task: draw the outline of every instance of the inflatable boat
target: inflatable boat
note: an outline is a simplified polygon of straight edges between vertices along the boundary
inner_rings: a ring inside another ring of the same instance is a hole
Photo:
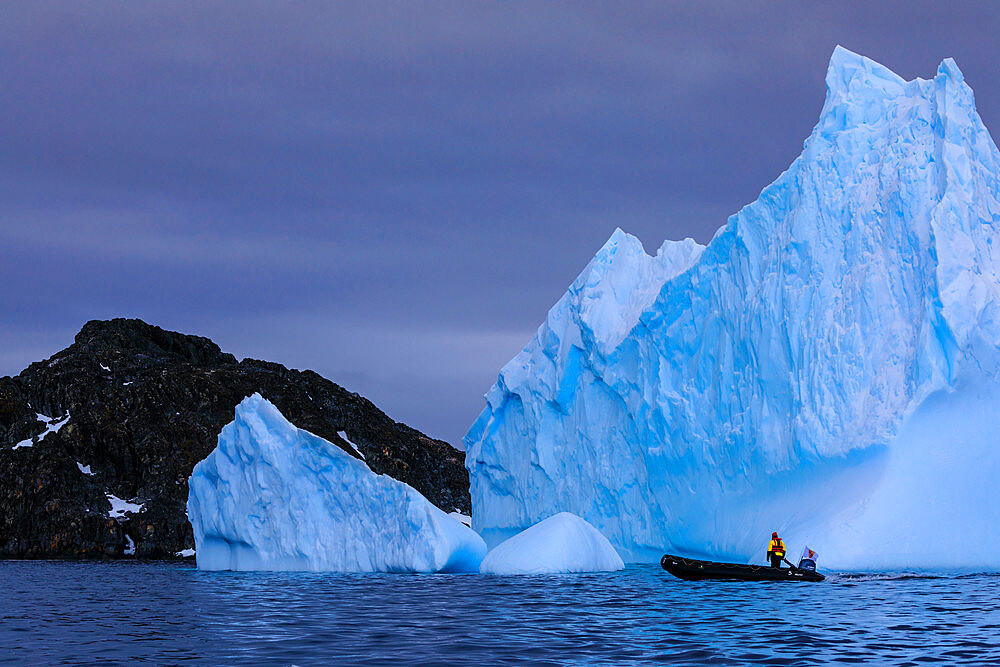
[[[683,580],[729,580],[748,581],[819,582],[826,578],[813,569],[800,567],[776,568],[764,565],[752,565],[729,563],[723,563],[693,559],[667,554],[661,558],[661,566],[669,573]]]

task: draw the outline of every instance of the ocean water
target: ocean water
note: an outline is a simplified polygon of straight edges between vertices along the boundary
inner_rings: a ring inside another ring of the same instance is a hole
[[[521,577],[465,575],[348,575],[297,573],[207,573],[179,564],[22,562],[0,562],[0,662],[18,664],[86,663],[227,664],[431,664],[478,665],[495,663],[568,664],[637,664],[641,663],[810,665],[856,663],[889,664],[1000,664],[1000,575],[917,576],[904,574],[832,576],[820,584],[681,582],[655,566],[631,566],[620,573]]]

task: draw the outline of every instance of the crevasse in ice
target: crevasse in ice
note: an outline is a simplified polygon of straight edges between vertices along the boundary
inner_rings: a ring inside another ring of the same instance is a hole
[[[1000,505],[992,495],[1000,480],[1000,354],[1000,154],[975,109],[972,91],[953,60],[942,61],[935,78],[906,81],[870,60],[838,47],[829,62],[825,107],[800,156],[752,203],[731,217],[704,249],[691,241],[664,244],[655,258],[645,254],[638,240],[617,230],[550,313],[526,348],[504,367],[486,397],[487,407],[465,437],[473,500],[473,526],[493,545],[559,510],[576,513],[601,530],[627,560],[656,560],[664,551],[744,561],[762,561],[770,532],[780,530],[793,552],[807,542],[829,567],[1000,567]]]
[[[194,532],[198,568],[212,570],[301,570],[354,572],[476,572],[487,548],[475,532],[430,503],[415,489],[388,476],[375,474],[363,463],[332,444],[289,423],[272,404],[256,393],[237,406],[235,420],[223,428],[214,452],[195,466],[189,485],[188,513]]]

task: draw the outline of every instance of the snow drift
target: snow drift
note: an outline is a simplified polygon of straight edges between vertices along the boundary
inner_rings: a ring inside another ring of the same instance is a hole
[[[704,249],[691,241],[666,245],[651,259],[636,239],[618,230],[551,311],[529,346],[503,368],[483,412],[466,437],[475,527],[491,545],[557,511],[572,511],[599,528],[628,560],[656,560],[664,551],[744,561],[762,560],[770,531],[779,529],[793,551],[807,541],[831,567],[1000,567],[1000,507],[989,496],[1000,480],[1000,384],[998,380],[1000,332],[1000,154],[975,110],[973,94],[954,61],[944,60],[933,79],[905,81],[881,65],[838,47],[830,60],[824,109],[799,158],[752,203],[731,217]]]
[[[566,512],[561,512],[542,521],[503,542],[491,550],[481,563],[480,572],[488,574],[511,575],[596,572],[622,570],[625,564],[607,539],[596,529],[580,517]]]
[[[189,483],[188,515],[194,530],[198,568],[210,570],[299,570],[361,572],[475,572],[487,550],[484,542],[475,532],[430,503],[415,489],[386,475],[376,475],[364,463],[325,440],[291,425],[270,402],[255,394],[237,406],[235,420],[221,430],[216,449],[195,467]]]

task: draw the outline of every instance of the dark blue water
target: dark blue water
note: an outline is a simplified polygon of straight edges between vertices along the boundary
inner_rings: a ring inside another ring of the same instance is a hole
[[[655,566],[635,566],[616,574],[507,577],[468,575],[373,575],[208,573],[170,564],[116,563],[0,562],[0,662],[35,664],[63,662],[252,664],[478,664],[517,662],[540,664],[627,664],[632,663],[809,665],[860,662],[881,664],[1000,663],[1000,575],[969,575],[948,577],[836,576],[821,584],[690,583],[677,580]]]

